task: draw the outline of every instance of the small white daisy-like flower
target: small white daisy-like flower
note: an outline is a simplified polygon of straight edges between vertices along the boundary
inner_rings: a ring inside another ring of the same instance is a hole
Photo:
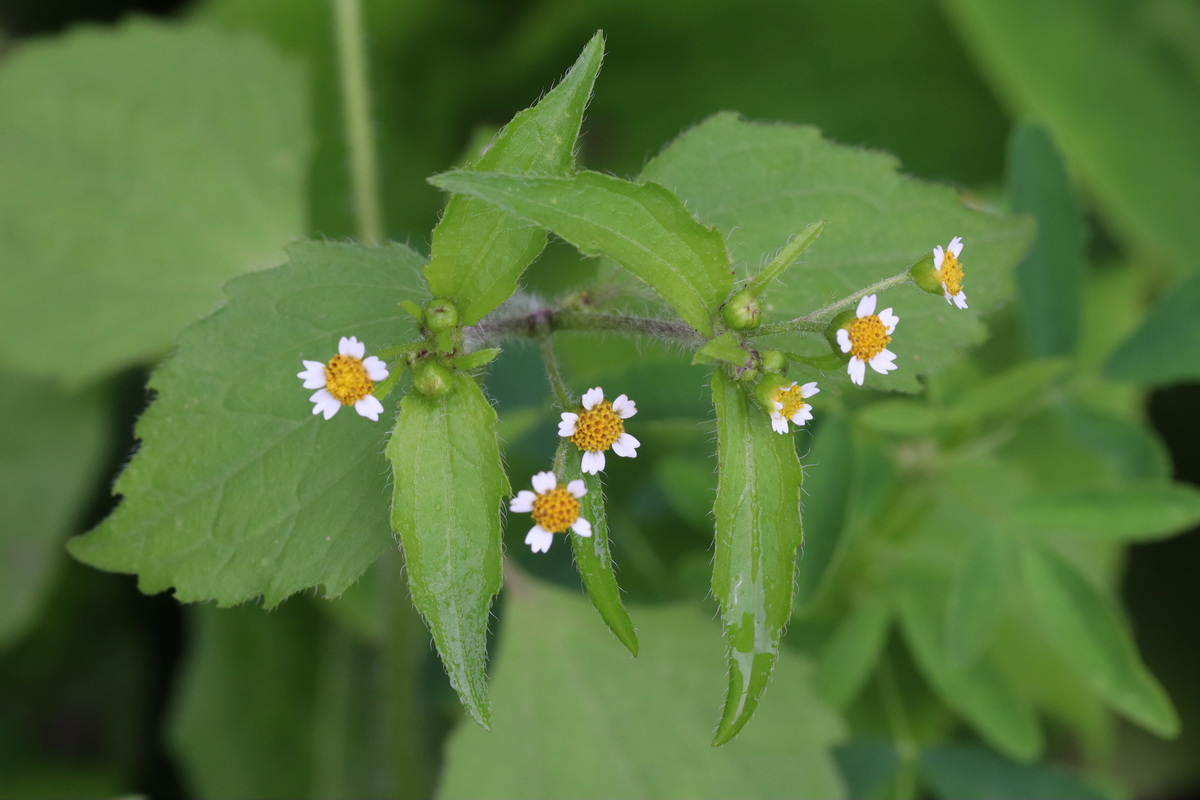
[[[847,372],[856,385],[863,385],[866,365],[883,375],[896,368],[895,361],[896,355],[886,348],[899,320],[890,307],[875,315],[876,295],[867,295],[861,299],[856,311],[856,318],[848,326],[837,330],[837,340],[842,352],[851,354]]]
[[[938,279],[941,283],[944,295],[948,303],[952,303],[961,309],[967,309],[966,295],[963,289],[963,268],[958,259],[963,247],[962,237],[954,237],[944,251],[940,245],[933,248],[934,266]]]
[[[377,421],[384,408],[381,402],[371,394],[376,382],[386,379],[389,373],[383,361],[373,356],[364,359],[365,345],[352,336],[340,338],[338,347],[339,353],[326,364],[315,361],[303,360],[305,370],[296,375],[303,380],[304,389],[318,389],[309,399],[314,403],[313,414],[323,413],[325,420],[332,418],[343,405],[352,406],[359,415]]]
[[[803,401],[820,392],[815,381],[802,386],[793,380],[789,385],[780,387],[773,392],[771,400],[772,408],[770,412],[772,428],[775,432],[782,434],[788,433],[788,420],[800,427],[813,418],[810,405]]]
[[[604,399],[604,393],[601,387],[595,387],[583,395],[583,408],[579,413],[562,412],[559,427],[559,436],[570,439],[584,454],[582,458],[582,472],[589,474],[595,474],[605,467],[605,451],[611,448],[618,456],[634,458],[640,443],[637,439],[624,431],[624,420],[636,414],[636,404],[623,393],[610,403]]]
[[[592,534],[591,522],[580,516],[581,506],[579,499],[588,493],[582,480],[572,480],[564,487],[557,485],[557,479],[553,472],[543,471],[534,475],[531,481],[534,491],[522,490],[510,502],[510,511],[531,514],[535,524],[526,535],[525,542],[535,552],[547,552],[553,540],[553,535],[571,530],[577,535],[589,538]]]

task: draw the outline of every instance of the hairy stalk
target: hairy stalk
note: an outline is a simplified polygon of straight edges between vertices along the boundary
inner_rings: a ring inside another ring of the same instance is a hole
[[[371,126],[369,86],[360,0],[331,0],[334,19],[336,48],[343,103],[344,124],[348,153],[348,160],[359,239],[366,243],[379,243],[385,239],[378,176],[378,166]]]
[[[563,379],[554,350],[552,339],[548,336],[542,339],[540,347],[542,357],[546,368],[547,376],[555,398],[555,403],[561,411],[566,411],[576,405],[571,396]]]
[[[856,304],[865,296],[878,293],[913,281],[907,269],[893,276],[886,278],[806,315],[792,320],[762,326],[754,332],[758,335],[764,335],[788,333],[823,333],[829,321],[838,313]]]
[[[694,349],[703,345],[705,340],[695,329],[683,322],[647,317],[544,308],[531,312],[489,317],[465,330],[466,336],[478,346],[506,338],[541,338],[558,331],[579,331],[610,332],[630,336],[648,336],[677,343]]]

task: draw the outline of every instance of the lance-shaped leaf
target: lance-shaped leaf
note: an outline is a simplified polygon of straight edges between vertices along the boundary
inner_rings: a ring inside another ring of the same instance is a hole
[[[722,611],[729,662],[729,687],[723,714],[713,744],[720,745],[732,739],[750,719],[769,680],[777,656],[781,632],[791,616],[797,551],[803,540],[800,506],[801,468],[792,436],[774,433],[767,413],[754,407],[745,391],[718,370],[713,374],[713,395],[717,421],[719,463],[716,514],[716,547],[712,587]]]
[[[547,238],[544,231],[479,199],[460,195],[451,198],[432,237],[431,257],[424,274],[434,295],[447,296],[457,301],[464,324],[472,325],[511,296],[523,271],[542,252]],[[604,46],[603,35],[596,33],[562,81],[531,108],[519,113],[503,128],[473,168],[481,171],[557,175],[569,174],[585,108],[602,61]]]
[[[583,172],[570,177],[528,177],[491,173],[455,171],[431,177],[430,182],[446,190],[479,198],[548,229],[589,256],[607,256],[649,284],[689,324],[706,336],[713,334],[712,318],[732,288],[732,273],[721,233],[698,222],[681,200],[663,186],[653,183],[634,183],[598,173]]]
[[[1013,507],[1014,525],[1019,528],[1040,532],[1072,534],[1098,540],[1123,541],[1146,541],[1164,538],[1189,529],[1200,522],[1200,491],[1186,484],[1163,483],[1132,484],[1115,491],[1109,486],[1034,494]]]
[[[394,474],[392,523],[402,542],[413,603],[426,621],[449,676],[465,707],[480,725],[491,727],[486,692],[486,639],[491,602],[501,587],[502,567],[500,506],[510,491],[498,448],[495,411],[473,379],[461,373],[454,373],[450,392],[436,400],[414,393],[404,397],[394,433],[385,450]]]
[[[139,574],[140,589],[149,594],[173,587],[179,601],[213,600],[229,606],[262,594],[270,607],[294,592],[323,583],[329,595],[340,595],[392,542],[387,522],[387,479],[380,455],[388,427],[344,409],[329,421],[313,415],[309,395],[296,376],[304,358],[325,361],[337,353],[339,336],[357,336],[372,351],[413,336],[413,322],[397,305],[397,300],[422,297],[419,256],[404,246],[373,247],[311,242],[291,246],[287,265],[234,279],[227,286],[227,306],[179,334],[178,353],[156,370],[149,381],[158,396],[136,426],[142,445],[114,489],[126,499],[98,529],[69,543],[72,555],[100,569]]]
[[[567,481],[580,479],[585,482],[587,492],[581,500],[581,515],[591,523],[592,533],[591,537],[569,536],[572,546],[577,568],[593,604],[611,630],[634,656],[638,654],[638,640],[630,618],[622,602],[609,547],[607,519],[603,494],[603,483],[600,474],[586,475],[581,472],[582,460],[577,457],[569,457],[566,462],[566,477]]]

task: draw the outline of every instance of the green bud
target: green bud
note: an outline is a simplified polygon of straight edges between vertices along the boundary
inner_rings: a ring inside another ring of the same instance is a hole
[[[766,374],[758,384],[755,389],[756,398],[761,406],[765,409],[769,410],[773,410],[772,402],[777,391],[782,388],[791,384],[793,382],[788,380],[783,376],[776,374]]]
[[[918,287],[929,293],[943,295],[943,288],[940,276],[934,266],[934,257],[931,250],[910,268],[909,273]]]
[[[759,377],[760,373],[759,368],[752,366],[739,367],[734,369],[735,375],[735,379],[740,382],[747,382],[755,380]]]
[[[445,298],[435,298],[426,305],[424,312],[424,325],[430,331],[436,333],[452,329],[459,325],[460,317],[457,307],[449,300]]]
[[[451,374],[443,365],[435,361],[429,360],[418,366],[414,369],[414,388],[424,396],[432,398],[439,398],[443,396],[449,391],[451,384]]]
[[[776,350],[760,351],[760,362],[761,368],[764,372],[782,374],[786,372],[788,365],[788,361],[785,355],[780,351]]]
[[[735,330],[749,330],[758,326],[761,319],[761,306],[757,297],[746,289],[734,295],[725,305],[722,310],[724,321],[729,328]]]
[[[849,356],[842,353],[841,346],[837,339],[837,331],[840,329],[848,329],[853,320],[857,318],[856,312],[852,310],[848,310],[836,316],[827,327],[824,334],[834,353],[840,356],[844,356],[848,360]]]

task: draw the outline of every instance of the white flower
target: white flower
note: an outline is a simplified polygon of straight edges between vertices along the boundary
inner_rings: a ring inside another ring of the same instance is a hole
[[[875,315],[876,295],[867,295],[861,299],[856,312],[856,318],[848,326],[837,330],[837,340],[842,352],[851,354],[847,372],[856,385],[863,385],[866,365],[883,375],[896,368],[895,361],[896,355],[886,348],[899,320],[890,307]]]
[[[309,399],[314,403],[313,414],[323,413],[325,420],[332,418],[343,405],[353,406],[359,415],[377,421],[384,409],[382,403],[372,395],[375,382],[386,379],[389,373],[383,361],[373,356],[364,359],[365,345],[353,337],[341,337],[338,348],[339,353],[326,364],[315,361],[303,360],[305,370],[296,375],[303,380],[304,389],[319,389]]]
[[[940,245],[933,248],[934,264],[938,279],[942,285],[944,295],[948,303],[952,303],[961,309],[967,309],[966,295],[963,290],[963,268],[958,259],[963,247],[962,237],[954,237],[944,251]]]
[[[570,439],[584,454],[582,458],[582,471],[587,474],[595,474],[605,467],[605,451],[611,448],[618,456],[634,458],[640,443],[636,438],[624,431],[624,420],[636,414],[636,404],[623,393],[610,403],[604,399],[604,393],[601,387],[595,387],[583,395],[583,409],[578,413],[562,412],[559,427],[559,436]]]
[[[813,418],[810,405],[803,401],[820,392],[815,381],[801,386],[794,381],[775,390],[771,399],[772,408],[770,413],[773,430],[781,434],[788,433],[788,420],[800,427]]]
[[[547,552],[553,540],[553,534],[566,532],[569,528],[581,537],[590,537],[592,533],[590,522],[580,516],[581,505],[578,500],[588,493],[582,480],[572,480],[564,487],[558,486],[556,476],[551,472],[544,471],[534,475],[531,481],[534,491],[522,490],[510,502],[510,511],[522,513],[532,513],[534,524],[524,541],[535,552]]]

